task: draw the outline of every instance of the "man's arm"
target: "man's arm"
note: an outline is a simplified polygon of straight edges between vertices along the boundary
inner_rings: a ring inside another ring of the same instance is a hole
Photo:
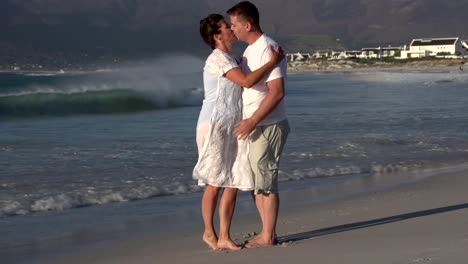
[[[280,101],[284,98],[285,93],[284,86],[284,78],[280,78],[272,80],[266,83],[268,90],[268,94],[264,99],[255,113],[249,118],[243,120],[239,122],[236,126],[234,131],[234,135],[241,139],[246,139],[250,134],[258,123],[263,120],[266,116],[272,112]]]

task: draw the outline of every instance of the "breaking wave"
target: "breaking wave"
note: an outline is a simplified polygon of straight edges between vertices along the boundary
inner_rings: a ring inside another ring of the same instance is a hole
[[[154,97],[150,97],[133,90],[118,89],[116,90],[86,91],[69,93],[55,92],[24,93],[17,95],[0,96],[0,117],[9,118],[27,117],[48,116],[59,116],[79,114],[98,114],[119,113],[136,112],[163,108],[183,106],[189,103],[181,97],[164,97],[160,98]],[[184,95],[193,95],[188,92]]]
[[[172,107],[176,107],[201,104],[203,95],[201,73],[203,64],[200,59],[186,55],[171,55],[152,60],[128,63],[111,70],[82,73],[78,74],[69,73],[28,73],[24,75],[9,75],[0,92],[0,118],[9,119],[43,116],[58,116],[80,114],[106,114],[144,111]]]

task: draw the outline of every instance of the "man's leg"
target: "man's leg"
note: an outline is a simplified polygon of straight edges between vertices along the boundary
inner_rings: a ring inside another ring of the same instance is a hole
[[[258,127],[251,133],[250,140],[249,159],[255,183],[255,191],[252,192],[252,196],[257,208],[261,220],[262,228],[260,233],[254,238],[250,240],[246,246],[254,244],[262,235],[264,224],[265,217],[264,210],[264,202],[263,195],[260,191],[264,190],[260,186],[264,186],[263,174],[261,166],[259,166],[260,161],[265,158],[265,156],[269,147],[269,143],[267,139],[262,135],[262,128]]]
[[[269,126],[256,128],[252,135],[251,152],[249,156],[252,162],[257,164],[251,164],[255,176],[256,202],[262,221],[262,232],[254,239],[248,242],[247,247],[262,247],[274,245],[276,242],[276,227],[279,207],[278,178],[277,180],[280,157],[289,132],[289,126],[286,120],[277,124]]]
[[[236,201],[238,189],[234,188],[225,188],[223,192],[221,200],[219,209],[220,225],[220,233],[219,239],[217,243],[217,249],[225,249],[238,250],[242,248],[238,246],[232,241],[230,235],[230,228],[235,208]]]
[[[205,227],[205,230],[203,236],[203,241],[214,250],[217,249],[217,245],[218,239],[216,232],[214,228],[213,220],[215,209],[216,211],[216,206],[220,189],[219,187],[215,187],[207,184],[202,200],[202,215]]]
[[[261,219],[262,229],[260,235],[259,233],[259,237],[262,232],[263,232],[264,222],[265,217],[264,212],[264,201],[262,193],[257,195],[253,194],[254,196],[254,200]]]
[[[268,245],[274,245],[276,242],[276,227],[278,215],[279,205],[279,194],[272,193],[263,195],[264,209],[264,216],[265,218],[263,226],[262,236],[263,244]]]
[[[279,195],[271,193],[269,194],[260,194],[256,195],[256,199],[258,210],[261,215],[262,223],[262,231],[253,239],[249,241],[246,247],[250,248],[271,246],[276,244],[276,225],[278,216],[279,202]]]

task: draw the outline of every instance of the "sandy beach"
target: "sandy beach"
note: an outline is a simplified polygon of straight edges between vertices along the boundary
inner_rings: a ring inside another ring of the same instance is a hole
[[[201,241],[202,229],[199,203],[201,192],[191,192],[192,179],[186,175],[193,168],[194,152],[186,147],[194,142],[190,113],[197,108],[180,107],[169,111],[153,111],[129,115],[103,115],[4,122],[1,131],[5,140],[2,153],[12,161],[11,179],[16,179],[15,171],[29,170],[30,176],[25,179],[34,187],[56,182],[55,175],[66,176],[64,180],[33,192],[31,197],[24,201],[26,189],[20,189],[22,182],[8,181],[0,185],[3,196],[9,189],[12,199],[2,210],[7,216],[0,222],[0,259],[6,263],[205,263],[221,261],[225,263],[260,262],[283,263],[468,263],[468,197],[466,189],[468,176],[467,151],[466,130],[466,71],[461,73],[455,66],[426,70],[420,68],[383,70],[379,68],[356,68],[343,75],[337,70],[330,73],[292,74],[290,80],[291,119],[296,128],[291,137],[282,167],[282,199],[278,229],[280,245],[261,249],[245,249],[238,252],[212,251]],[[242,243],[259,230],[260,222],[249,196],[245,193],[240,195],[231,233],[237,243]],[[33,134],[39,136],[33,153],[29,139],[18,145],[17,133],[27,139]],[[48,170],[38,177],[35,169],[44,166],[42,157],[47,157],[47,166],[58,170]],[[67,189],[78,181],[87,180],[87,174],[89,179],[84,186],[92,188]],[[84,134],[76,128],[86,127],[95,132]],[[76,87],[82,83],[72,76],[69,80]],[[121,165],[130,161],[130,171],[122,170]],[[19,153],[28,153],[28,159],[18,159]],[[68,135],[57,142],[56,134]],[[83,166],[82,174],[72,174]],[[163,167],[154,167],[156,159]],[[109,127],[119,132],[109,134]],[[177,126],[172,120],[183,120]],[[159,125],[147,120],[160,120]],[[51,126],[58,130],[50,134]],[[122,141],[123,134],[129,137]],[[22,202],[27,206],[16,206]]]
[[[433,171],[429,177],[419,181],[353,195],[316,204],[304,203],[309,197],[304,189],[288,202],[289,206],[281,208],[278,228],[279,246],[257,249],[244,249],[238,252],[222,251],[211,251],[201,241],[201,227],[178,230],[169,234],[155,236],[147,235],[101,244],[93,248],[56,259],[47,263],[211,263],[219,262],[226,263],[353,263],[439,263],[464,264],[468,262],[468,198],[466,187],[468,183],[468,172],[465,165],[454,169]],[[233,238],[239,243],[247,239],[253,232],[258,231],[258,220],[255,214],[235,218],[232,229]],[[298,206],[293,206],[295,200]]]

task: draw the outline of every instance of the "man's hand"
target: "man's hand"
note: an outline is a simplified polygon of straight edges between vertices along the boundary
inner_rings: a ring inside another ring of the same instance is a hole
[[[234,135],[238,138],[243,140],[247,139],[247,138],[253,130],[255,128],[256,124],[254,121],[248,118],[241,121],[235,125]]]

